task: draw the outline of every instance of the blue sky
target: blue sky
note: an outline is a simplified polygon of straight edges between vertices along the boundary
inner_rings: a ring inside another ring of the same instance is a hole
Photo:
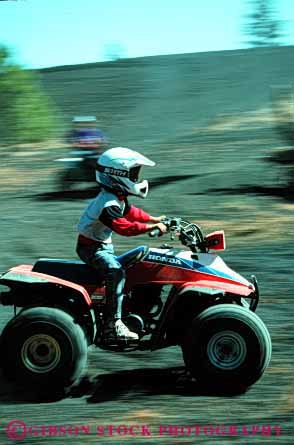
[[[17,61],[28,68],[38,68],[50,66],[93,62],[105,60],[110,44],[120,44],[126,57],[135,57],[162,54],[171,54],[235,49],[247,47],[241,28],[244,21],[244,15],[248,11],[248,0],[78,0],[9,0],[0,2],[0,43],[8,45],[13,51]],[[285,21],[287,36],[285,44],[294,44],[294,0],[273,0],[280,18]]]

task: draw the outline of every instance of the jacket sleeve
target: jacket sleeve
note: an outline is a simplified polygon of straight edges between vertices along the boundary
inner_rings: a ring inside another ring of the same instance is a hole
[[[111,229],[115,232],[123,236],[134,236],[142,234],[148,232],[148,225],[141,222],[136,221],[132,221],[128,219],[123,215],[122,211],[118,206],[112,205],[113,206],[108,206],[104,208],[100,215],[99,219],[103,224]]]
[[[124,217],[129,221],[133,222],[135,221],[143,223],[144,222],[150,222],[151,218],[151,216],[147,213],[141,209],[127,203],[126,204],[126,209],[125,207]]]

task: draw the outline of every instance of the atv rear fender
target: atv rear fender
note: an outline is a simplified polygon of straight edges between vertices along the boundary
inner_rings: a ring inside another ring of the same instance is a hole
[[[70,293],[80,297],[79,298],[84,305],[90,307],[92,303],[89,295],[87,291],[84,287],[63,279],[42,273],[32,271],[32,265],[21,265],[11,269],[0,277],[0,284],[10,287],[13,295],[17,295],[16,290],[20,288],[25,291],[26,295],[23,302],[25,303],[30,296],[28,291],[32,290],[34,295],[36,288],[43,289],[48,288],[55,293],[60,293],[60,289],[68,295]],[[18,306],[14,300],[10,304],[14,304]],[[50,297],[54,300],[54,295]]]
[[[48,275],[32,271],[32,266],[28,265],[21,265],[11,269],[0,277],[0,301],[1,304],[6,306],[11,305],[22,308],[27,307],[38,306],[57,307],[64,310],[72,315],[76,321],[86,329],[89,340],[92,342],[96,331],[96,323],[91,299],[86,289],[80,285]],[[4,290],[1,289],[2,286],[6,286]]]

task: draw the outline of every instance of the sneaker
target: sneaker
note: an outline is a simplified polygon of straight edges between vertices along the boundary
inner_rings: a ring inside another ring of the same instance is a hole
[[[119,320],[116,320],[114,326],[114,330],[116,334],[117,338],[121,339],[132,340],[138,340],[139,338],[138,334],[135,333],[130,331],[127,326],[123,323],[121,319],[117,319]]]

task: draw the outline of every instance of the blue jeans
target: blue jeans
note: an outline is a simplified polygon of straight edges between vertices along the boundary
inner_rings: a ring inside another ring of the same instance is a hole
[[[78,242],[77,249],[77,253],[81,260],[99,271],[100,274],[105,278],[106,294],[106,298],[108,309],[108,317],[116,319],[121,319],[122,313],[123,292],[125,281],[125,272],[115,255],[113,245],[104,243],[99,243],[92,245],[85,245]],[[98,282],[98,275],[97,280]]]

